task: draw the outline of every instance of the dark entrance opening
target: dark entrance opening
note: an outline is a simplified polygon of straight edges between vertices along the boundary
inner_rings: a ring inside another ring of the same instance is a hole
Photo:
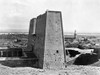
[[[98,61],[98,56],[94,54],[81,54],[77,59],[76,57],[74,64],[77,65],[88,65],[93,64],[93,63]]]

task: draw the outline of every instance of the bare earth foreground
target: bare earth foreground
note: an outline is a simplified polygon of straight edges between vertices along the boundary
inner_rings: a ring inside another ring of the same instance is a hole
[[[47,70],[37,69],[29,67],[20,67],[12,68],[1,65],[0,66],[0,75],[100,75],[100,67],[88,66],[77,66],[73,65],[69,66],[65,69],[61,70]]]

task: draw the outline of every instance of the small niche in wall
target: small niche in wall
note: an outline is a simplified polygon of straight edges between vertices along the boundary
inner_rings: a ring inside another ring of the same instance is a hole
[[[56,53],[59,53],[58,49],[57,51],[56,49]]]
[[[36,37],[36,34],[33,34],[33,37]]]

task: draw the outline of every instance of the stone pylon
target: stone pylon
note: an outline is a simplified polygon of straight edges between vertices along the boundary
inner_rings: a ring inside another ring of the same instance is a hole
[[[38,60],[37,63],[37,67],[45,69],[61,69],[65,67],[66,56],[65,52],[64,43],[63,26],[62,25],[62,16],[60,11],[46,11],[43,15],[39,15],[38,17],[31,20],[30,25],[29,36],[28,41],[29,39],[28,43],[28,47],[29,47],[27,51],[28,53],[28,51],[31,52],[29,51],[33,52]],[[34,56],[33,58],[35,58]]]

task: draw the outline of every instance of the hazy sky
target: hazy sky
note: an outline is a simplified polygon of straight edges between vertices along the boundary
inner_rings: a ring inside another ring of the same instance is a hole
[[[77,32],[96,32],[100,33],[100,0],[0,0],[0,31],[28,31],[29,27],[29,20],[34,17],[38,16],[39,14],[43,14],[47,9],[49,10],[62,11],[62,15],[63,21],[64,32],[73,32],[76,28]]]

